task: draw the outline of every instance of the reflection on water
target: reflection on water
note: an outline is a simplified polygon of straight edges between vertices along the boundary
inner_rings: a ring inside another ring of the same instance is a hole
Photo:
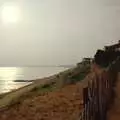
[[[29,83],[15,83],[14,80],[16,80],[16,79],[19,74],[23,74],[22,71],[23,73],[22,68],[10,67],[0,67],[0,93],[7,92],[13,89],[16,89],[25,85]]]
[[[30,82],[14,82],[14,80],[33,80],[35,79],[49,76],[64,70],[66,69],[62,67],[25,67],[19,68],[21,67],[0,67],[0,93],[2,93],[10,91],[14,89],[17,89],[23,86],[30,84]]]

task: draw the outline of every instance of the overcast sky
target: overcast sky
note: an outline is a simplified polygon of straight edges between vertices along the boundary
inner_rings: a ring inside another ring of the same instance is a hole
[[[106,45],[111,44],[117,42],[120,38],[120,0],[13,0],[0,0],[0,16],[2,11],[2,6],[9,1],[16,4],[19,8],[21,12],[21,22],[4,25],[2,21],[2,17],[0,17],[0,59],[0,64],[9,65],[37,65],[70,64],[74,64],[80,62],[81,58],[86,57],[90,57],[94,55],[97,49],[102,48]]]

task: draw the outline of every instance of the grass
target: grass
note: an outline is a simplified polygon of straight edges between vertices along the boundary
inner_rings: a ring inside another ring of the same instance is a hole
[[[82,79],[83,81],[86,75],[85,73],[81,73],[75,76],[71,77],[70,81],[72,82],[70,83],[75,83],[81,81]]]
[[[46,92],[53,91],[55,89],[55,85],[45,84],[45,85],[33,88],[31,91],[32,92]]]
[[[45,85],[33,88],[29,93],[27,93],[21,97],[17,99],[13,99],[10,104],[9,106],[11,106],[15,104],[21,104],[23,100],[24,101],[27,97],[28,100],[28,98],[32,98],[36,96],[43,95],[48,92],[51,92],[56,89],[55,85],[51,84],[45,84]]]

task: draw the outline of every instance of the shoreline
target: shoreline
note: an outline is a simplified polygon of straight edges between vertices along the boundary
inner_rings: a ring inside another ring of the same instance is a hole
[[[50,81],[51,79],[51,77],[46,79],[45,78],[41,80],[38,81],[38,80],[28,85],[14,90],[4,94],[2,94],[2,98],[0,100],[0,109],[1,109],[8,106],[14,101],[15,101],[20,97],[28,92],[29,92],[36,87],[37,87],[47,84],[49,78]]]
[[[89,67],[91,66],[87,65],[86,64],[86,68],[85,66],[81,67],[80,66],[76,66],[72,68],[68,69],[65,70],[55,74],[48,77],[46,77],[34,80],[31,84],[24,86],[20,88],[16,89],[4,94],[2,94],[2,97],[0,99],[0,111],[4,109],[5,108],[7,108],[18,101],[18,100],[21,96],[28,95],[26,94],[32,91],[32,90],[36,90],[36,89],[42,92],[43,89],[47,89],[48,92],[49,90],[49,86],[55,86],[55,89],[60,89],[67,85],[76,83],[77,82],[83,80],[88,73],[89,71]]]
[[[15,80],[12,82],[19,83],[17,82],[23,83],[27,83],[29,84],[16,89],[13,89],[7,92],[1,92],[0,95],[0,100],[2,95],[3,96],[18,90],[28,86],[35,83],[35,82],[39,82],[39,81],[47,79],[48,80],[52,78],[56,78],[54,77],[61,75],[59,74],[64,74],[65,72],[65,75],[67,71],[68,72],[74,69],[75,67],[71,68],[69,68],[64,70],[64,71],[59,72],[49,76],[35,79],[31,80],[33,79],[29,80]]]
[[[17,89],[13,89],[13,90],[9,92],[3,93],[0,94],[0,109],[3,109],[9,106],[12,102],[17,100],[17,99],[23,95],[24,95],[29,92],[33,89],[44,85],[49,84],[49,85],[53,83],[53,82],[57,82],[57,79],[59,79],[58,76],[64,76],[64,74],[66,74],[73,70],[75,68],[71,68],[69,69],[68,69],[64,71],[62,71],[56,74],[52,75],[48,77],[44,77],[39,79],[33,80],[33,82],[25,86],[21,87]]]

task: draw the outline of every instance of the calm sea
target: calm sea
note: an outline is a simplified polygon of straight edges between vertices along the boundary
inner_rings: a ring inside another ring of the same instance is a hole
[[[59,67],[0,67],[0,93],[3,93],[8,92],[14,89],[17,89],[26,85],[30,84],[30,82],[13,82],[16,80],[34,80],[40,78],[47,77],[51,75],[53,75],[60,72],[65,70],[69,68]]]

